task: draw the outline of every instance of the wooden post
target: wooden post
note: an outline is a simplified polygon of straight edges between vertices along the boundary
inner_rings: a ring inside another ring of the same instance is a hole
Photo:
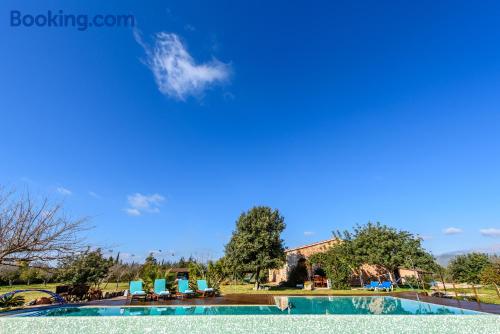
[[[498,297],[500,298],[500,291],[498,285],[495,283],[493,283],[495,287],[496,291]]]
[[[472,284],[472,288],[476,298],[476,302],[479,303],[480,303],[479,297],[476,289],[474,285],[475,284]]]
[[[452,281],[452,285],[454,290],[455,295],[457,299],[458,300],[459,300],[457,291],[454,281]]]
[[[443,276],[441,267],[439,267],[439,273],[443,286],[443,288],[445,292],[446,295],[447,293],[446,287],[445,285],[444,278]]]

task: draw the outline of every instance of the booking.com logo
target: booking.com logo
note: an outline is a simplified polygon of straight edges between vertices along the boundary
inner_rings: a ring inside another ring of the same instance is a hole
[[[66,14],[61,10],[54,12],[48,10],[46,14],[38,14],[34,15],[30,14],[24,14],[17,10],[10,10],[10,27],[73,27],[80,31],[84,31],[91,27],[95,27],[99,28],[104,27],[133,27],[135,23],[135,19],[133,15],[125,15],[103,14],[92,15],[82,14],[75,15],[73,14]]]

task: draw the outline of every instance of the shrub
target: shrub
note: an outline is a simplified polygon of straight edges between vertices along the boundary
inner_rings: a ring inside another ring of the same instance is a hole
[[[21,306],[24,304],[25,300],[23,296],[12,294],[8,295],[7,295],[0,298],[0,308],[7,308],[12,307]]]

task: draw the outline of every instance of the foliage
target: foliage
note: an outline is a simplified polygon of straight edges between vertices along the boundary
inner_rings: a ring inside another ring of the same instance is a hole
[[[278,210],[273,210],[269,207],[257,206],[244,213],[241,214],[236,224],[236,228],[232,235],[231,239],[225,248],[225,260],[231,272],[235,273],[254,272],[256,277],[255,288],[258,289],[262,272],[282,265],[285,257],[283,241],[281,238],[281,234],[285,227],[284,219],[280,214]]]
[[[481,274],[482,270],[491,264],[490,260],[487,254],[481,253],[468,253],[470,254],[460,255],[456,257],[451,261],[448,266],[448,270],[451,276],[455,281],[463,283],[473,283],[475,284],[480,283]]]
[[[290,286],[294,287],[298,284],[304,284],[304,282],[308,280],[308,272],[305,259],[304,261],[299,260],[296,265],[292,267],[288,275],[288,278],[287,285]]]
[[[3,282],[8,283],[9,286],[12,286],[16,280],[18,280],[20,275],[20,271],[18,267],[17,266],[1,265],[0,266],[0,282]]]
[[[350,252],[350,241],[347,241],[334,246],[323,253],[319,253],[312,255],[309,259],[310,263],[318,264],[325,270],[327,277],[331,280],[332,288],[337,289],[349,289],[350,278],[352,277],[353,271],[352,265],[355,260]]]
[[[154,257],[152,253],[145,259],[145,263],[142,266],[140,270],[140,277],[144,283],[144,289],[148,290],[153,288],[154,281],[159,278],[169,278],[170,269],[165,268],[165,266],[160,265]],[[167,281],[167,286],[169,283],[167,279]]]
[[[112,258],[108,259],[104,258],[100,248],[93,251],[88,250],[84,253],[73,256],[66,259],[61,262],[59,278],[64,281],[74,284],[91,284],[98,285],[108,275],[109,269],[113,264],[114,260]]]
[[[23,296],[14,294],[11,294],[0,297],[0,308],[5,308],[12,307],[21,306],[23,305],[25,300]]]
[[[196,291],[196,281],[200,279],[206,279],[209,287],[213,288],[217,292],[219,292],[221,282],[225,279],[224,266],[223,259],[219,259],[217,262],[209,261],[206,265],[195,261],[191,262],[189,266],[189,274],[190,286]]]
[[[399,267],[418,268],[426,270],[435,270],[436,264],[433,256],[424,249],[421,244],[421,238],[415,236],[409,232],[400,230],[378,223],[369,223],[365,225],[357,225],[354,229],[354,234],[347,231],[342,233],[338,232],[334,234],[348,244],[347,252],[351,255],[347,265],[359,267],[360,264],[365,263],[382,266],[386,268],[392,280],[394,280],[394,273]]]
[[[480,281],[481,283],[486,285],[493,284],[500,285],[500,263],[493,263],[484,267],[480,274]]]
[[[39,277],[39,271],[37,268],[31,267],[29,265],[25,260],[21,265],[19,278],[27,283],[29,286],[31,282]]]

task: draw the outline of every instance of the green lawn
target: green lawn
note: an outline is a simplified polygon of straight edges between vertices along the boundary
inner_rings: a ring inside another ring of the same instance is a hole
[[[41,284],[21,285],[13,285],[12,287],[8,286],[0,286],[0,295],[1,295],[10,291],[24,289],[42,289],[51,291],[55,292],[55,287],[58,285],[62,285],[62,283],[50,283],[46,285]],[[118,289],[115,283],[111,284],[110,282],[106,287],[102,284],[100,288],[105,292],[108,291],[108,292],[112,291],[123,290],[128,289],[128,282],[123,282],[118,284]],[[48,295],[44,293],[40,292],[26,292],[19,294],[25,297],[25,302],[28,302],[32,300],[36,299],[40,297],[47,297]]]
[[[221,285],[220,289],[222,294],[289,294],[312,295],[321,295],[325,294],[338,295],[346,295],[369,294],[379,294],[384,292],[376,291],[378,292],[359,289],[343,290],[321,289],[309,290],[289,288],[280,288],[272,287],[268,290],[259,290],[257,291],[253,290],[253,284],[240,284],[238,285]],[[416,291],[418,290],[402,289],[399,288],[395,290],[396,292],[411,291]]]
[[[479,288],[478,287],[477,292],[480,302],[484,303],[495,304],[500,305],[500,299],[497,294],[496,290],[493,288]],[[469,288],[467,289],[463,289],[457,288],[456,290],[459,295],[462,294],[467,294],[473,296],[473,290]],[[452,289],[447,289],[448,293],[454,294],[454,290]],[[454,299],[459,299],[461,300],[465,298],[460,296],[459,297]]]

